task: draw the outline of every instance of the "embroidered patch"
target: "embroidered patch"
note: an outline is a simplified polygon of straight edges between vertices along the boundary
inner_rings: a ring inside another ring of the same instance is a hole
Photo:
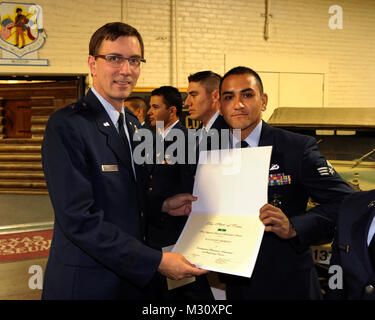
[[[286,175],[283,173],[279,174],[270,174],[269,179],[269,186],[284,185],[291,184],[291,177],[290,175]]]
[[[317,168],[318,171],[321,176],[333,176],[335,173],[333,166],[327,161],[327,165],[328,166],[324,167]]]

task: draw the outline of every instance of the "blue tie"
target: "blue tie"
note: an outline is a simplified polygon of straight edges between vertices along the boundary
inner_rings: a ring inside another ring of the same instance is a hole
[[[118,121],[119,130],[119,134],[123,141],[126,146],[126,150],[131,154],[131,152],[128,139],[125,132],[124,127],[124,117],[123,113],[120,112],[120,115]]]

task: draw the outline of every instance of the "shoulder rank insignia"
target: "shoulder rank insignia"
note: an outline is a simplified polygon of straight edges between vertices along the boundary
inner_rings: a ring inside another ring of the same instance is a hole
[[[87,105],[87,103],[86,102],[78,101],[74,103],[73,103],[70,105],[71,109],[78,109],[78,110],[83,107],[86,107]]]
[[[325,167],[321,167],[317,168],[318,171],[321,176],[333,176],[335,173],[335,171],[333,167],[329,162],[330,161],[326,161],[327,166]]]

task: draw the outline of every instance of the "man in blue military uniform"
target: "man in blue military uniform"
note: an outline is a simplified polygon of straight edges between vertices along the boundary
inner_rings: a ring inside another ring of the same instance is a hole
[[[320,287],[311,255],[310,245],[330,241],[333,235],[338,208],[343,198],[352,192],[350,188],[330,166],[318,150],[315,139],[272,127],[262,120],[262,112],[266,110],[268,98],[264,91],[260,76],[250,68],[238,67],[227,72],[223,77],[220,84],[221,113],[231,129],[241,129],[241,137],[234,137],[230,147],[245,147],[272,146],[268,195],[269,203],[261,207],[259,217],[265,226],[265,231],[255,267],[251,278],[228,276],[223,277],[227,284],[227,299],[321,299]],[[320,204],[306,212],[308,197]]]
[[[54,233],[45,274],[43,293],[43,299],[141,299],[149,296],[145,288],[157,271],[173,279],[179,279],[193,275],[200,275],[206,272],[192,266],[183,256],[172,253],[163,253],[145,245],[144,220],[144,199],[141,168],[133,159],[133,134],[140,122],[129,112],[124,112],[123,101],[131,92],[136,83],[140,73],[140,64],[145,61],[142,38],[136,29],[126,24],[117,22],[107,24],[97,30],[90,39],[88,64],[93,78],[93,86],[83,99],[54,113],[48,121],[42,147],[42,162],[48,189],[55,213]],[[184,194],[167,199],[157,198],[147,200],[160,210],[172,214],[187,214],[191,208],[192,196]]]
[[[179,193],[192,193],[193,183],[193,174],[192,169],[187,160],[188,156],[188,135],[187,130],[179,120],[183,104],[181,95],[177,88],[169,86],[163,86],[151,92],[149,115],[151,126],[156,126],[155,135],[155,145],[152,164],[147,166],[149,176],[147,190],[149,196],[167,198]],[[175,244],[187,220],[186,216],[172,216],[149,204],[146,210],[148,221],[148,242],[150,246],[159,250]],[[197,277],[195,281],[170,291],[167,288],[167,280],[158,273],[153,281],[155,293],[155,298],[172,300],[201,300],[214,299],[209,285],[205,276]]]
[[[198,134],[196,144],[196,158],[195,165],[193,168],[195,173],[199,158],[199,151],[212,150],[212,144],[219,144],[220,138],[220,129],[228,128],[227,127],[225,120],[219,113],[219,86],[221,77],[217,74],[211,71],[203,71],[191,74],[188,78],[189,84],[187,91],[187,97],[185,101],[185,106],[188,107],[189,114],[191,119],[201,121],[201,124],[198,129]]]
[[[148,170],[148,177],[147,190],[148,194],[166,198],[179,193],[192,193],[193,181],[193,176],[190,168],[186,160],[186,154],[182,157],[178,154],[181,149],[173,148],[176,144],[178,138],[177,143],[181,143],[181,147],[186,147],[187,139],[187,130],[179,120],[182,110],[182,98],[178,89],[170,86],[163,86],[151,91],[150,108],[148,112],[152,128],[156,126],[157,122],[163,126],[157,128],[155,134],[155,145],[152,164],[146,166]],[[160,249],[163,247],[175,244],[187,218],[186,216],[174,217],[162,212],[156,208],[148,206],[148,240],[151,246]]]
[[[351,195],[345,199],[339,211],[336,233],[332,247],[332,254],[330,264],[339,269],[332,269],[335,271],[332,275],[334,281],[329,286],[327,297],[329,299],[375,300],[375,198],[375,190],[358,192]]]

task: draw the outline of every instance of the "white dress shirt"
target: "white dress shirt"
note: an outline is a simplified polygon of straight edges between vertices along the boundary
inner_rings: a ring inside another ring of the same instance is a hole
[[[262,121],[261,121],[244,140],[245,141],[248,143],[249,147],[258,147],[259,145],[260,138],[262,126]],[[231,147],[232,149],[234,145],[235,147],[240,141],[236,136],[231,133],[230,136],[233,137],[233,143],[231,138],[230,140]]]
[[[370,226],[368,235],[367,240],[367,244],[369,245],[375,233],[375,215]]]
[[[177,124],[179,120],[176,121],[170,126],[161,133],[161,134],[163,141],[173,127]]]
[[[219,111],[217,111],[211,118],[205,127],[204,125],[203,125],[199,135],[199,143],[200,143],[203,137],[203,130],[206,130],[207,134],[208,133],[216,119],[217,119],[219,115]]]

